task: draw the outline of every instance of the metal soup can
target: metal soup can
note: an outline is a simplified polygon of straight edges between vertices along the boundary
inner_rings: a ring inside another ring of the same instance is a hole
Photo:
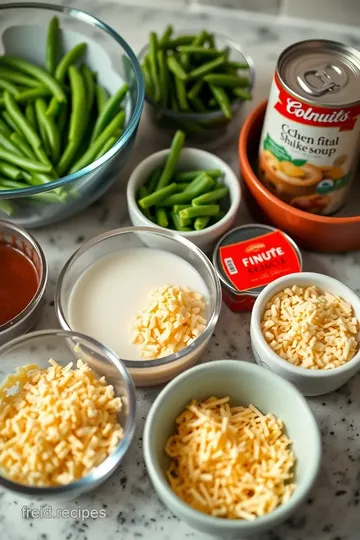
[[[233,312],[250,312],[257,297],[267,284],[282,276],[302,270],[302,258],[300,250],[293,240],[285,233],[272,227],[259,224],[252,224],[238,227],[230,231],[221,238],[214,251],[213,258],[213,263],[222,284],[223,300]]]
[[[359,151],[360,115],[360,52],[355,49],[336,42],[325,40],[308,40],[290,46],[279,57],[269,98],[259,149],[259,175],[264,185],[280,199],[299,209],[317,214],[326,215],[334,213],[343,206],[350,182],[355,172],[357,157]]]

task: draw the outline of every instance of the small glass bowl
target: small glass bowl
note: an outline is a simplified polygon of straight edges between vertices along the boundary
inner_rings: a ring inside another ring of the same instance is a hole
[[[146,110],[151,119],[157,126],[165,131],[170,139],[176,130],[181,129],[187,134],[187,139],[194,144],[205,145],[212,143],[220,144],[233,135],[239,128],[244,101],[240,99],[232,104],[233,117],[228,120],[220,109],[204,113],[174,111],[155,103],[145,92],[145,96]],[[254,85],[255,75],[255,70],[253,61],[250,56],[246,54],[238,44],[232,40],[220,34],[214,34],[216,44],[217,48],[228,48],[229,52],[229,59],[232,61],[248,63],[249,70],[240,72],[249,77],[250,85],[247,90],[251,91]],[[138,54],[138,59],[141,64],[149,49],[149,45],[145,45]],[[194,30],[175,31],[173,38],[181,35],[196,34],[200,32]]]
[[[64,50],[68,50],[76,43],[85,41],[87,45],[86,61],[90,68],[98,71],[98,82],[113,93],[122,82],[127,82],[130,89],[125,105],[126,115],[126,128],[112,148],[101,157],[81,170],[45,184],[18,189],[0,190],[0,216],[26,228],[38,227],[64,220],[84,209],[104,194],[115,181],[128,160],[135,139],[144,101],[144,88],[141,70],[135,54],[125,40],[110,27],[92,15],[71,7],[30,2],[0,5],[0,55],[5,53],[22,57],[28,61],[42,63],[45,59],[47,27],[50,21],[54,16],[58,17],[63,34]],[[61,188],[62,200],[57,195],[56,188]]]
[[[189,345],[180,351],[162,358],[151,360],[130,360],[122,359],[137,386],[152,386],[167,382],[186,369],[194,365],[205,350],[212,335],[220,314],[222,298],[220,282],[211,263],[204,253],[191,242],[173,232],[149,227],[127,227],[129,228],[116,229],[93,238],[72,255],[62,270],[57,284],[55,296],[55,308],[61,327],[67,330],[71,330],[69,319],[69,301],[72,290],[78,279],[89,266],[108,254],[131,248],[145,247],[167,251],[179,256],[191,264],[198,272],[204,281],[208,291],[208,320],[205,331]]]
[[[115,470],[121,462],[129,447],[134,434],[136,405],[135,388],[126,368],[115,353],[95,340],[81,334],[60,330],[46,330],[31,333],[13,340],[0,348],[0,382],[3,383],[6,377],[15,373],[16,369],[27,364],[36,364],[43,369],[49,367],[49,359],[53,359],[62,366],[66,366],[70,362],[75,363],[79,359],[83,360],[96,372],[99,377],[105,376],[107,383],[114,387],[115,396],[122,398],[123,406],[118,416],[118,420],[124,431],[123,437],[115,449],[101,464],[96,467],[86,476],[67,485],[51,487],[37,487],[25,485],[14,482],[2,475],[0,469],[0,485],[5,488],[19,495],[31,498],[50,498],[62,500],[76,499],[80,495],[94,489],[106,480]]]

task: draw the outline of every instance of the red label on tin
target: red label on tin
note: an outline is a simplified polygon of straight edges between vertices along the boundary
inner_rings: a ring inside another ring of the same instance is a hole
[[[354,129],[357,119],[360,114],[360,106],[345,107],[341,109],[337,108],[331,109],[307,104],[289,94],[282,86],[276,74],[275,81],[279,91],[279,96],[275,108],[281,115],[293,121],[312,126],[323,127],[339,128],[339,131],[351,131]]]
[[[284,235],[279,231],[274,231],[255,238],[229,245],[220,247],[219,254],[222,268],[228,279],[238,291],[245,291],[264,286],[281,276],[300,271],[301,267],[298,256],[294,248]]]

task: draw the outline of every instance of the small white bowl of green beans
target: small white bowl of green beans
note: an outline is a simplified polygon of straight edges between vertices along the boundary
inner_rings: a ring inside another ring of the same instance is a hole
[[[141,162],[132,172],[127,187],[127,200],[130,219],[134,226],[150,226],[170,229],[191,241],[205,252],[210,251],[216,242],[233,224],[237,215],[241,199],[241,190],[239,180],[230,167],[220,158],[206,151],[194,148],[183,148],[185,137],[183,132],[177,131],[173,139],[171,148],[154,153]]]

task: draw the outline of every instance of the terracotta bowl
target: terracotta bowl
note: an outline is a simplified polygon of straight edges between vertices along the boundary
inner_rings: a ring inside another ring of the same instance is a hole
[[[250,209],[254,216],[260,221],[274,225],[287,233],[303,248],[317,251],[334,252],[343,252],[360,249],[360,211],[359,194],[360,182],[355,182],[348,199],[348,204],[334,217],[314,215],[292,207],[280,200],[267,189],[260,181],[257,175],[257,159],[259,143],[267,102],[265,101],[258,105],[249,115],[241,131],[239,141],[239,151],[240,167],[245,186],[245,195]]]

